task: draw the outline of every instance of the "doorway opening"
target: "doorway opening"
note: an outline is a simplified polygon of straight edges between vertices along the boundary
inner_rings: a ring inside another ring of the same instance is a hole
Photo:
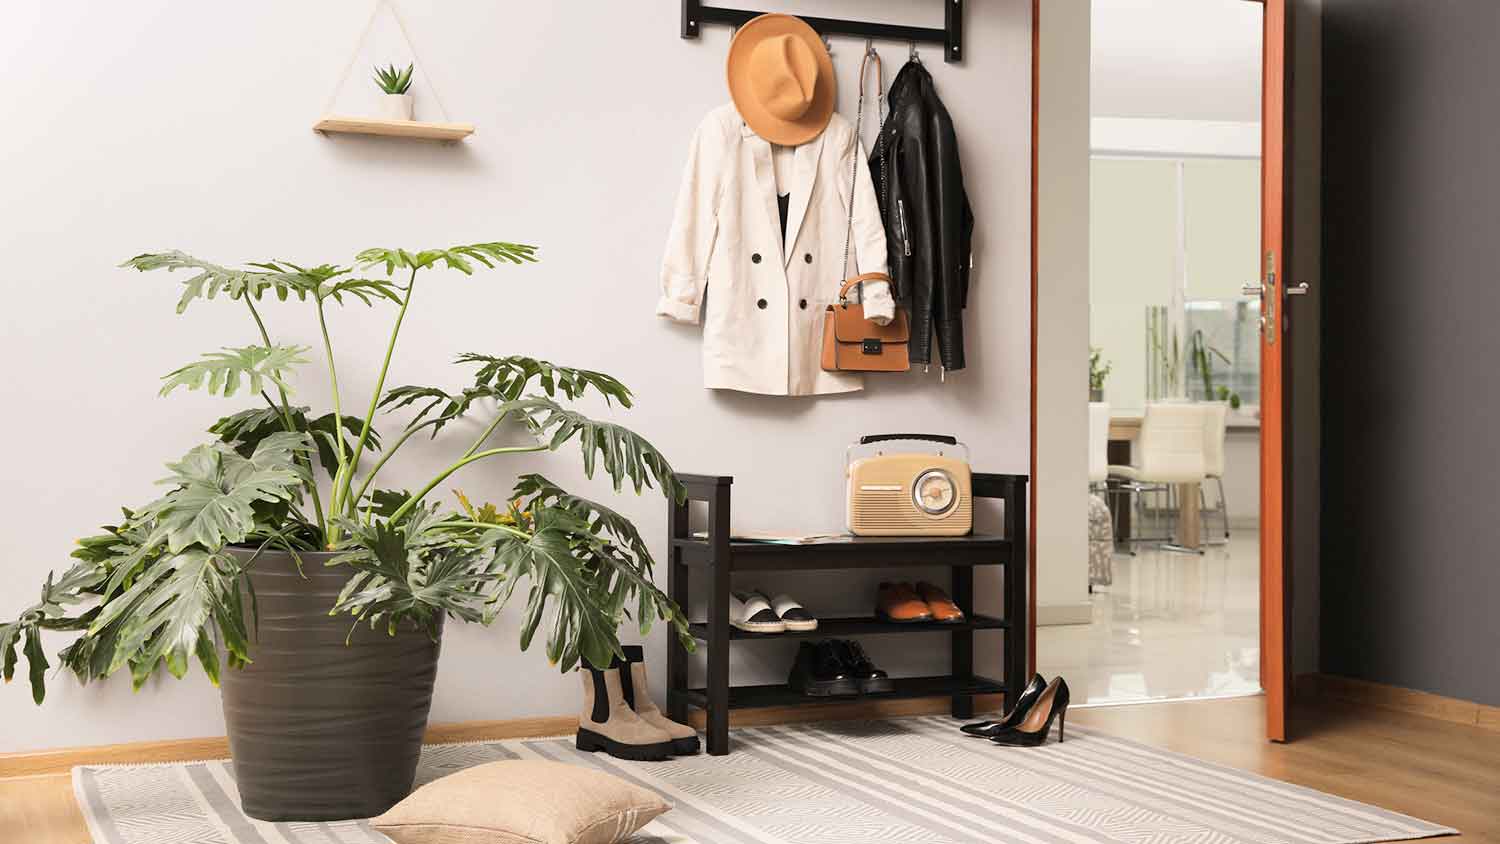
[[[1258,694],[1261,690],[1261,297],[1241,289],[1259,280],[1262,245],[1262,91],[1264,6],[1242,0],[1092,0],[1090,73],[1089,244],[1089,395],[1089,440],[1089,462],[1087,598],[1075,611],[1037,615],[1037,665],[1042,674],[1064,674],[1082,703],[1107,704]]]

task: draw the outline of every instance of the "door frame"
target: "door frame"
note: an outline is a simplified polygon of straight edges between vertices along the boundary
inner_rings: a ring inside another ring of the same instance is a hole
[[[1279,287],[1274,291],[1276,333],[1284,339],[1269,349],[1262,343],[1262,407],[1278,402],[1281,412],[1272,415],[1268,431],[1263,417],[1261,450],[1260,675],[1266,698],[1266,736],[1274,742],[1287,740],[1286,714],[1291,694],[1291,536],[1290,431],[1283,423],[1289,416],[1289,356],[1285,333],[1285,299]],[[1292,222],[1291,181],[1291,97],[1292,85],[1290,4],[1285,0],[1246,0],[1264,6],[1262,38],[1262,253],[1274,255],[1277,278],[1284,281],[1289,271]],[[1038,272],[1040,60],[1041,0],[1032,0],[1031,9],[1030,402],[1030,469],[1033,491],[1029,511],[1027,628],[1028,674],[1036,670],[1036,570],[1037,514],[1041,496],[1034,481],[1038,472]],[[1267,156],[1275,134],[1279,134],[1280,156]],[[1263,375],[1274,365],[1274,384],[1269,392]]]

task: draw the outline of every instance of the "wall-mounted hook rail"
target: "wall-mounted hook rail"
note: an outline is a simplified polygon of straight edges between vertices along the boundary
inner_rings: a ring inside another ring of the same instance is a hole
[[[942,45],[944,60],[948,62],[962,61],[963,55],[962,27],[963,0],[942,0],[945,16],[943,28],[918,27],[865,21],[799,16],[823,36],[842,35],[901,42],[937,44]],[[698,38],[703,24],[722,24],[737,27],[763,13],[758,11],[732,9],[705,5],[699,0],[682,0],[681,37],[687,39]]]

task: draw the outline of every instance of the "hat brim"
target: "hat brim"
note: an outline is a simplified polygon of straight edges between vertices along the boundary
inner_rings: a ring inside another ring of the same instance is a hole
[[[834,109],[835,81],[831,58],[820,36],[805,22],[794,16],[774,13],[758,16],[741,26],[731,41],[726,64],[729,92],[739,114],[752,131],[770,143],[791,146],[807,143],[815,138],[827,127]],[[773,115],[762,106],[752,92],[749,73],[750,57],[756,46],[765,40],[779,35],[790,35],[805,41],[819,62],[812,100],[806,112],[796,120],[787,120]]]

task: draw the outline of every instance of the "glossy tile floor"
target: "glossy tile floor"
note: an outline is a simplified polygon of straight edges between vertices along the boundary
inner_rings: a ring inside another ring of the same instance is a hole
[[[1092,625],[1045,626],[1038,630],[1037,661],[1043,675],[1062,674],[1068,681],[1076,702],[1093,704],[1252,694],[1259,693],[1259,540],[1255,529],[1235,529],[1228,545],[1208,546],[1202,556],[1141,547],[1137,556],[1115,554],[1113,586],[1094,588]]]

